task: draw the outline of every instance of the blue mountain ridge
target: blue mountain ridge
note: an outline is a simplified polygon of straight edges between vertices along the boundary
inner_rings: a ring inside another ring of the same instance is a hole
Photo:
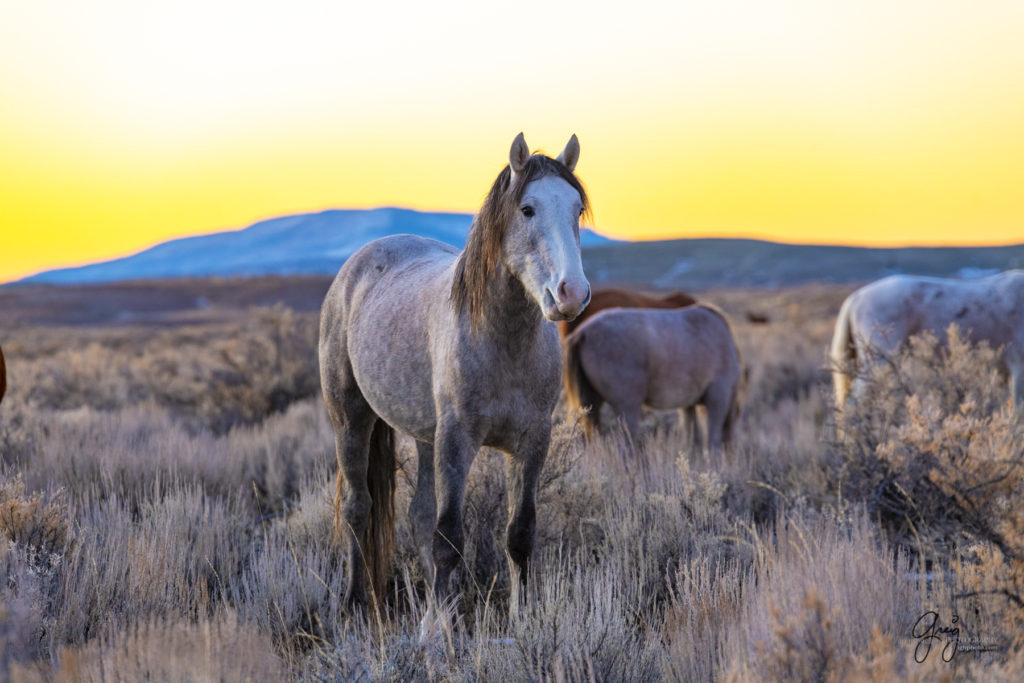
[[[77,267],[46,271],[21,280],[26,283],[75,284],[147,279],[222,276],[295,275],[334,274],[349,256],[367,242],[390,235],[406,233],[436,239],[462,248],[473,218],[472,214],[423,212],[409,209],[390,208],[331,210],[314,213],[291,215],[261,221],[243,229],[177,239],[162,243],[128,257]],[[581,236],[583,246],[598,246],[614,242],[589,230],[584,230]]]

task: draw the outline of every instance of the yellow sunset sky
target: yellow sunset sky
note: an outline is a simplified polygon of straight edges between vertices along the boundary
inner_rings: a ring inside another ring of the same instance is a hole
[[[430,210],[474,212],[504,162],[513,136],[523,130],[530,145],[556,154],[575,131],[583,152],[577,171],[593,198],[595,229],[609,236],[630,239],[714,236],[754,237],[791,242],[892,246],[1024,243],[1024,2],[928,0],[644,2],[363,2],[176,0],[0,1],[0,283],[46,269],[118,257],[174,237],[243,227],[257,220],[293,212],[388,205]]]

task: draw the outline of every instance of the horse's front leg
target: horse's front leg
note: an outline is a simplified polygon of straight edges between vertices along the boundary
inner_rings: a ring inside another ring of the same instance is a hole
[[[509,517],[506,533],[506,549],[514,571],[518,572],[520,583],[526,584],[528,565],[534,542],[536,522],[536,496],[540,475],[550,442],[550,424],[527,437],[515,452],[506,457],[506,481]]]
[[[434,566],[434,594],[440,604],[448,597],[448,585],[451,574],[462,558],[464,544],[462,522],[462,513],[468,473],[474,456],[480,445],[471,436],[462,424],[453,418],[439,421],[435,439],[435,487],[438,509],[432,544],[432,551]]]

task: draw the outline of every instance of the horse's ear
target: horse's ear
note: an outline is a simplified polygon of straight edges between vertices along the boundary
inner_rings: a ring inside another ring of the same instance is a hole
[[[579,142],[577,137],[574,133],[569,140],[565,148],[557,158],[557,160],[563,163],[570,172],[574,170],[579,158],[580,150]]]
[[[523,171],[530,156],[529,149],[525,141],[524,133],[520,132],[513,141],[510,151],[510,165],[513,175]]]

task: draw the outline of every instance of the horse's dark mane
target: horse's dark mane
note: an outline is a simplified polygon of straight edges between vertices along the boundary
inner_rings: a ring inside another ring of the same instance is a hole
[[[580,194],[585,216],[589,216],[589,202],[583,186],[573,173],[561,162],[541,154],[533,154],[527,161],[523,170],[512,176],[510,166],[506,165],[495,180],[480,210],[475,217],[469,232],[466,246],[458,259],[451,291],[451,301],[457,311],[464,310],[468,313],[472,325],[475,329],[484,317],[485,296],[488,284],[498,271],[504,235],[508,224],[518,210],[526,186],[533,181],[549,175],[555,175],[565,180]]]

